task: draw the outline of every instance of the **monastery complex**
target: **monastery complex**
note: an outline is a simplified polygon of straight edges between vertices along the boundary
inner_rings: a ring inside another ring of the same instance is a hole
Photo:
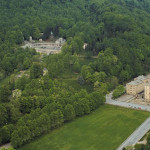
[[[144,75],[140,76],[136,78],[134,78],[134,80],[129,83],[126,84],[126,93],[132,95],[136,96],[140,93],[144,92],[144,97],[147,102],[150,102],[150,75],[146,76],[142,76]]]

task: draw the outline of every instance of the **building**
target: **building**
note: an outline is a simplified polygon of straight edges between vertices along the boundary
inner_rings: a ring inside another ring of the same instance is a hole
[[[132,81],[126,85],[126,90],[127,94],[135,95],[143,91],[144,91],[144,82],[142,82],[146,79],[145,78],[144,76],[140,76],[136,78]]]
[[[126,88],[126,92],[127,94],[136,95],[139,93],[140,93],[145,90],[145,88],[146,84],[150,82],[150,76],[142,76],[144,75],[140,76],[136,78],[134,78],[134,80],[129,83],[127,83]]]
[[[63,45],[66,41],[65,39],[61,38],[60,38],[55,42],[46,42],[41,40],[43,39],[39,39],[39,42],[38,43],[32,40],[32,44],[31,42],[26,42],[25,40],[25,45],[21,47],[23,48],[27,48],[28,47],[33,48],[37,51],[35,52],[38,52],[42,54],[48,54],[46,55],[52,54],[56,54],[61,52],[61,49]]]
[[[55,41],[55,43],[60,45],[61,47],[66,41],[66,40],[62,38],[59,38],[59,39]]]
[[[150,83],[147,83],[145,86],[145,100],[148,102],[150,102]]]
[[[84,43],[83,47],[84,51],[88,45],[87,43]]]

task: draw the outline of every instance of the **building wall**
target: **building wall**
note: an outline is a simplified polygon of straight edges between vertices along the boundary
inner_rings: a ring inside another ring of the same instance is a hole
[[[139,84],[138,84],[136,88],[136,94],[140,93],[140,92],[144,91],[144,88],[145,84],[143,83]]]
[[[137,85],[133,85],[127,84],[126,87],[126,93],[128,94],[135,95],[143,91],[144,91],[144,83],[141,83]]]
[[[146,85],[145,88],[145,100],[149,102],[150,102],[150,85]]]
[[[135,95],[136,94],[135,87],[136,86],[132,85],[127,84],[126,87],[126,93],[128,94]]]

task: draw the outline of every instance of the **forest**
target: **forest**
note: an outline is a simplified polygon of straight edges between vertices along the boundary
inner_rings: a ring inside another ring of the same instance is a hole
[[[125,92],[121,88],[124,83],[139,75],[146,74],[150,71],[150,1],[146,0],[54,0],[1,0],[0,3],[0,91],[0,144],[10,142],[14,148],[19,148],[37,137],[63,125],[63,124],[83,115],[87,115],[105,103],[105,95],[110,91],[116,88],[118,95]],[[63,37],[67,41],[62,48],[62,53],[54,55],[42,56],[33,49],[30,48],[22,49],[23,42],[32,36],[35,41],[41,38],[47,41],[52,31],[55,37]],[[17,73],[21,71],[25,72],[21,77],[17,77]],[[48,73],[44,75],[44,69],[48,69]],[[83,46],[85,43],[88,45],[84,50]]]

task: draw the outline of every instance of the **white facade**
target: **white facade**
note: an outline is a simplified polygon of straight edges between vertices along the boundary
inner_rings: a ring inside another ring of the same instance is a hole
[[[149,102],[150,102],[150,83],[148,84],[146,84],[145,89],[145,100]]]

